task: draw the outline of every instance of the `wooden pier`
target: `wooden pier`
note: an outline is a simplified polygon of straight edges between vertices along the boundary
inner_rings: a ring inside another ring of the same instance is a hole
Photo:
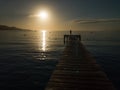
[[[80,42],[81,38],[80,36],[68,35],[66,36],[63,37],[65,37],[64,40],[67,36],[67,40],[68,41],[63,41],[66,42],[66,46],[63,52],[63,54],[60,59],[58,64],[57,65],[55,70],[51,76],[51,77],[47,85],[45,90],[115,90],[111,82],[107,77],[105,73],[101,70],[100,66],[97,64],[95,60],[91,55],[85,48],[83,44]]]

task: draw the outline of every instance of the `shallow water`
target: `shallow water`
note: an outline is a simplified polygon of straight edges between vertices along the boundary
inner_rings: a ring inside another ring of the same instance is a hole
[[[50,76],[55,68],[55,66],[60,58],[60,57],[65,46],[64,47],[63,40],[63,34],[68,34],[67,30],[66,32],[62,32],[38,31],[18,31],[13,30],[11,31],[0,31],[0,89],[3,90],[13,89],[16,90],[23,89],[21,90],[29,89],[44,90],[45,87],[48,81]],[[112,31],[112,32],[101,32],[74,32],[74,34],[81,34],[83,43],[86,47],[93,55],[101,66],[108,76],[110,80],[112,80],[114,85],[118,88],[118,90],[120,89],[120,70],[119,72],[120,66],[120,56],[119,58],[120,52],[120,39],[119,32]]]

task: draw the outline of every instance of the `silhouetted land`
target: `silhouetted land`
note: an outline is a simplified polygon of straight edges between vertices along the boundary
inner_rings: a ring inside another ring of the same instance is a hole
[[[13,26],[12,27],[5,25],[0,25],[0,30],[29,30],[27,29],[18,28]]]

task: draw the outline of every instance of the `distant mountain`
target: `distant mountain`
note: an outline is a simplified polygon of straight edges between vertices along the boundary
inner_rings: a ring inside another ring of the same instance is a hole
[[[0,30],[26,30],[28,29],[23,29],[15,27],[12,27],[4,25],[0,25]]]

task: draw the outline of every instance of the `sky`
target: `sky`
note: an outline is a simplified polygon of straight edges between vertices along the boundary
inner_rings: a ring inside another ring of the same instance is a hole
[[[3,25],[14,26],[27,29],[35,30],[39,30],[43,29],[48,30],[70,30],[68,29],[76,30],[81,30],[79,31],[87,30],[91,30],[89,31],[96,30],[120,30],[120,0],[0,0],[0,24]],[[41,12],[42,11],[46,11],[48,14],[48,18],[45,20],[41,20],[41,18],[36,16],[37,14]]]

